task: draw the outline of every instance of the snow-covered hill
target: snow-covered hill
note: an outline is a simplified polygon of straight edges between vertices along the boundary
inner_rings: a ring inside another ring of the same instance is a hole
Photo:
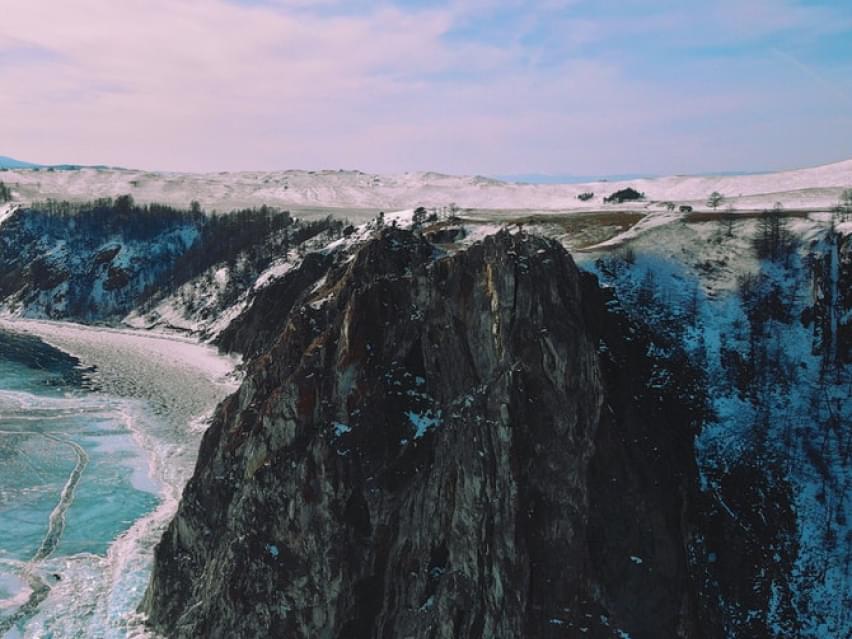
[[[222,216],[154,206],[141,207],[126,203],[124,207],[105,202],[95,206],[60,204],[40,208],[0,208],[0,313],[33,318],[71,319],[92,323],[115,323],[130,312],[129,324],[206,334],[207,327],[215,334],[228,324],[226,309],[239,304],[251,290],[309,251],[323,246],[343,231],[343,223],[330,218],[308,222],[292,219],[288,213],[270,209],[235,211]]]
[[[75,170],[12,170],[3,172],[0,179],[13,187],[17,199],[25,202],[48,199],[88,200],[129,193],[139,202],[159,202],[182,207],[196,199],[206,208],[221,211],[264,204],[294,209],[327,208],[347,209],[351,218],[361,209],[369,216],[377,210],[394,210],[417,206],[442,207],[452,203],[466,209],[517,210],[597,210],[602,209],[604,196],[630,186],[646,194],[646,200],[617,208],[647,208],[665,200],[702,208],[710,192],[717,191],[727,196],[723,206],[754,209],[780,202],[787,208],[826,208],[834,205],[843,189],[852,187],[852,160],[813,168],[765,174],[728,176],[682,176],[581,184],[526,184],[510,183],[479,176],[451,176],[433,172],[378,175],[354,171],[301,171],[218,173],[211,174],[167,173],[120,169],[86,168]],[[580,201],[576,196],[587,192],[595,193],[590,201]]]

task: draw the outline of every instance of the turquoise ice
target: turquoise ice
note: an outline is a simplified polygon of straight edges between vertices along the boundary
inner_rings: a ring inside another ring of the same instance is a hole
[[[146,455],[135,440],[129,422],[143,407],[88,389],[87,372],[79,368],[75,359],[33,338],[0,332],[0,635],[13,630],[23,633],[54,585],[62,580],[62,561],[88,556],[105,556],[111,543],[159,503],[158,484],[148,476]]]

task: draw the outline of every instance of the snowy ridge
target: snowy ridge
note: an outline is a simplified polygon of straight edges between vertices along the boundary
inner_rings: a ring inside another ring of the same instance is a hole
[[[4,173],[4,181],[14,187],[19,199],[27,202],[49,198],[83,200],[129,193],[139,202],[159,202],[183,206],[196,199],[205,207],[222,211],[241,207],[267,205],[294,208],[326,207],[352,209],[400,209],[418,206],[447,206],[452,202],[463,208],[496,209],[587,210],[601,207],[603,196],[630,186],[646,194],[648,200],[626,208],[644,208],[650,202],[674,201],[702,206],[710,192],[718,191],[727,196],[727,203],[747,208],[770,206],[779,199],[789,207],[825,207],[836,203],[840,190],[852,186],[852,160],[812,168],[764,174],[728,176],[682,176],[580,184],[528,184],[510,183],[479,176],[453,176],[430,172],[383,175],[368,174],[358,171],[300,171],[217,173],[212,174],[166,173],[134,170],[89,168],[65,171],[12,170]],[[577,194],[592,191],[596,196],[589,202],[578,201]]]
[[[136,308],[123,318],[122,323],[132,328],[151,330],[167,334],[184,333],[206,341],[213,341],[250,304],[254,295],[299,266],[307,253],[314,251],[334,252],[347,249],[369,237],[372,227],[369,222],[356,228],[350,236],[331,241],[321,235],[310,238],[298,247],[289,250],[274,261],[247,285],[236,282],[234,271],[240,270],[244,260],[244,255],[231,265],[222,262],[215,264],[201,274],[182,285],[151,308]],[[237,294],[234,300],[234,290]]]

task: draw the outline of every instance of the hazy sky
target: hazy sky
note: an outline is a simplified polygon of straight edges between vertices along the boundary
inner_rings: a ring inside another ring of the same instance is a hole
[[[566,174],[667,173],[791,168],[852,158],[852,0],[537,0],[401,0],[381,2],[321,0],[0,0],[0,154],[38,162],[99,163],[141,168],[204,171],[245,169],[350,168],[383,172],[422,170],[483,174],[552,173]]]

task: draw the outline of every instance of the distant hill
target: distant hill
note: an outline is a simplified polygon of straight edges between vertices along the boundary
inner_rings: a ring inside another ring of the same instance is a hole
[[[42,165],[40,165],[31,163],[17,160],[16,159],[4,156],[0,156],[0,168],[11,169],[36,168]]]
[[[117,167],[110,167],[106,165],[90,165],[68,164],[58,164],[52,165],[38,164],[21,161],[5,156],[0,156],[0,169],[48,169],[58,171],[69,171],[78,170],[83,168],[102,169],[119,168]]]
[[[517,174],[496,176],[499,180],[507,182],[525,184],[581,184],[601,182],[624,181],[655,177],[643,174],[628,174],[606,175],[595,176],[536,174]]]
[[[222,211],[266,205],[313,214],[325,214],[329,208],[341,209],[354,221],[371,219],[378,211],[395,211],[420,206],[441,208],[454,203],[458,208],[492,210],[594,210],[606,205],[602,199],[629,187],[647,197],[628,206],[636,209],[659,208],[668,202],[705,209],[708,196],[716,190],[725,197],[724,206],[744,210],[762,210],[779,202],[789,209],[827,210],[836,205],[844,189],[852,188],[852,160],[822,166],[767,174],[680,176],[619,180],[609,175],[609,182],[569,183],[525,183],[503,182],[480,176],[456,176],[427,172],[381,175],[352,170],[306,170],[227,172],[203,174],[53,165],[21,170],[4,181],[14,182],[18,201],[29,202],[50,199],[80,201],[131,194],[138,203],[155,202],[183,207],[196,200],[205,208]],[[592,197],[582,201],[578,196],[593,193]]]
[[[631,174],[585,175],[569,175],[535,174],[517,174],[496,176],[500,181],[524,184],[587,184],[601,182],[623,182],[644,179],[653,179],[660,176],[635,173]],[[702,174],[684,174],[679,177],[730,177],[756,175],[764,175],[771,172],[749,171],[722,171]]]

